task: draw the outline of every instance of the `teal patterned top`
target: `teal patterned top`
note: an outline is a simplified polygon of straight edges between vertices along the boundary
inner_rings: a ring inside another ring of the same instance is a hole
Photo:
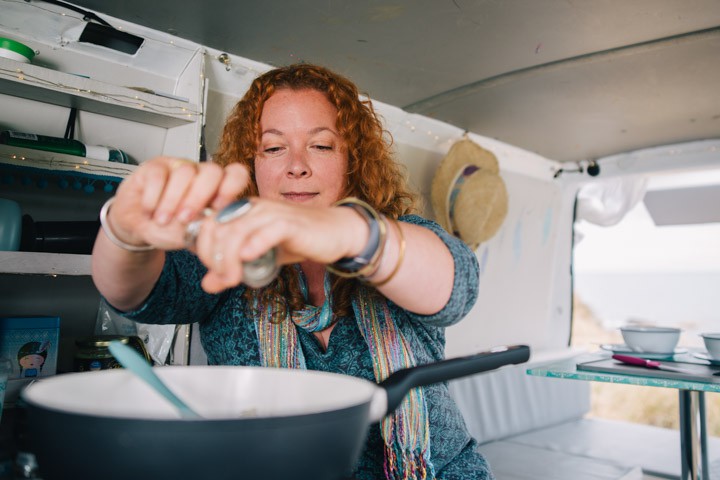
[[[240,286],[218,294],[208,294],[201,289],[200,281],[207,270],[192,253],[184,251],[168,252],[162,274],[147,300],[138,310],[123,315],[144,323],[198,323],[202,343],[210,365],[235,365],[260,366],[259,348],[253,321],[248,318],[242,296],[245,286]],[[416,215],[407,215],[399,220],[425,227],[436,233],[449,247],[455,261],[455,278],[451,298],[441,311],[432,315],[417,315],[388,302],[394,320],[401,331],[414,330],[414,335],[404,335],[406,339],[418,339],[412,347],[418,365],[444,359],[445,328],[461,320],[469,311],[477,299],[479,276],[478,262],[474,253],[458,239],[448,234],[437,224]],[[493,479],[492,474],[474,439],[469,434],[462,415],[449,394],[446,383],[425,387],[430,427],[430,456],[438,479],[451,480]],[[372,361],[367,344],[360,331],[354,318],[347,317],[339,319],[330,337],[327,351],[323,350],[314,335],[298,328],[299,339],[308,369],[345,374],[375,381]],[[378,424],[371,426],[366,444],[354,474],[357,479],[377,480],[383,478],[383,444]]]

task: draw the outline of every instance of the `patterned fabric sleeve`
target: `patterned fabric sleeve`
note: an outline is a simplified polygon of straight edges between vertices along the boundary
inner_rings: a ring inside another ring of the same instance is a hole
[[[188,323],[201,321],[211,313],[224,294],[212,295],[203,291],[200,286],[200,281],[207,270],[192,253],[185,251],[167,252],[164,268],[161,275],[153,290],[144,303],[134,311],[121,313],[127,317],[143,323],[159,324]],[[404,216],[399,220],[431,229],[447,245],[454,259],[455,274],[452,293],[447,305],[437,313],[430,315],[420,315],[405,311],[409,318],[429,326],[443,327],[455,324],[469,312],[477,299],[479,279],[479,269],[477,257],[462,241],[449,234],[436,223],[416,215]]]
[[[449,234],[438,224],[417,215],[408,215],[400,218],[401,221],[421,226],[429,229],[439,236],[449,249],[453,257],[455,271],[453,289],[448,303],[437,313],[430,315],[422,315],[406,312],[409,317],[424,324],[441,327],[450,326],[460,321],[470,310],[477,300],[479,285],[479,266],[477,258],[473,251],[459,239]]]
[[[184,324],[202,321],[211,313],[224,294],[215,295],[204,292],[200,285],[201,280],[207,270],[193,253],[185,251],[167,252],[164,266],[161,275],[149,296],[142,305],[135,310],[128,312],[119,312],[128,318],[142,323],[155,324]]]

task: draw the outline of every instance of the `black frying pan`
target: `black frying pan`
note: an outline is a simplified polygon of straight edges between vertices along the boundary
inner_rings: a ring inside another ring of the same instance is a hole
[[[153,390],[129,372],[122,369],[60,375],[36,382],[25,389],[21,395],[27,403],[30,436],[44,479],[84,479],[124,480],[239,479],[286,480],[291,479],[336,480],[349,474],[361,451],[369,426],[395,410],[410,389],[499,368],[504,365],[522,363],[529,359],[528,346],[511,346],[477,354],[397,371],[379,385],[354,377],[317,371],[228,366],[163,367],[154,369],[173,391],[204,417],[200,420],[181,419],[177,411]]]

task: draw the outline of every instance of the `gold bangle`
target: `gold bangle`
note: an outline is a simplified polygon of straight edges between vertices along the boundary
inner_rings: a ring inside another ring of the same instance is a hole
[[[367,277],[372,275],[379,267],[379,263],[383,253],[386,241],[387,230],[382,216],[371,206],[365,202],[354,197],[347,197],[333,204],[333,206],[357,206],[369,214],[367,219],[369,224],[372,221],[376,223],[378,228],[378,246],[366,265],[356,270],[349,271],[332,264],[326,265],[327,270],[337,276],[345,278]]]
[[[110,241],[117,246],[125,250],[133,252],[141,252],[150,251],[156,249],[151,245],[135,245],[129,244],[121,240],[116,236],[111,227],[109,222],[108,215],[109,210],[114,200],[114,197],[110,197],[102,207],[100,213],[100,221],[102,229]]]
[[[395,266],[389,276],[383,280],[375,283],[369,281],[365,282],[374,287],[380,287],[386,284],[393,279],[399,270],[403,262],[406,249],[406,241],[403,233],[399,223],[396,219],[389,219],[395,226],[398,232],[399,240],[399,249],[398,258]]]

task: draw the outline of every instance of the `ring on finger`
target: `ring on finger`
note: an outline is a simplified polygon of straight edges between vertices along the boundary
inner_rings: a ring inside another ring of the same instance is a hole
[[[192,161],[183,159],[174,159],[170,164],[170,170],[173,171],[178,168],[184,165],[189,165],[196,169],[196,163]]]
[[[189,223],[186,228],[184,236],[184,240],[185,248],[189,249],[193,248],[196,244],[197,238],[200,232],[203,221],[202,219],[200,220],[196,220]]]
[[[214,261],[219,264],[220,263],[224,260],[224,254],[220,251],[218,251],[214,253],[213,258]]]

